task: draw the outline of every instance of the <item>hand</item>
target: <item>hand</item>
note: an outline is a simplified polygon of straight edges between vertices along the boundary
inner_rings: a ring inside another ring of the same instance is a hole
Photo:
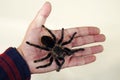
[[[34,47],[27,44],[26,45],[26,41],[29,41],[35,44],[41,45],[41,44],[40,40],[43,35],[49,35],[49,33],[41,27],[45,22],[50,13],[51,9],[51,6],[49,2],[46,2],[38,13],[37,15],[31,23],[27,31],[23,41],[19,47],[17,49],[22,56],[24,58],[28,65],[31,72],[31,74],[36,73],[43,73],[55,70],[57,67],[56,63],[54,61],[51,66],[44,68],[42,68],[36,69],[37,66],[43,65],[48,63],[49,61],[50,60],[41,61],[43,62],[34,63],[34,60],[36,60],[44,57],[48,52]],[[64,41],[69,40],[70,36],[75,32],[77,32],[77,34],[74,39],[70,44],[69,44],[65,46],[71,48],[87,44],[98,42],[103,42],[105,40],[105,36],[102,34],[100,34],[100,30],[96,27],[88,26],[84,27],[78,27],[69,29],[65,29],[64,33],[65,35]],[[95,61],[96,59],[95,55],[94,54],[98,53],[103,51],[103,47],[100,45],[95,45],[97,46],[85,47],[85,51],[81,52],[78,52],[71,56],[69,56],[65,57],[65,62],[62,68],[64,68],[68,67],[84,65]],[[52,30],[52,32],[56,35],[57,39],[61,38],[58,36],[61,34],[61,30]]]

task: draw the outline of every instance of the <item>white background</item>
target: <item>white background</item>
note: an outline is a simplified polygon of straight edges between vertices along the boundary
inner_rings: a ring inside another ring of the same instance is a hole
[[[120,0],[49,0],[52,4],[52,11],[45,25],[49,27],[51,29],[60,29],[63,27],[67,28],[79,26],[84,26],[88,25],[93,26],[97,26],[101,29],[101,33],[105,33],[107,40],[103,43],[98,43],[103,45],[105,49],[101,54],[97,54],[97,61],[91,64],[86,65],[62,70],[58,73],[54,71],[55,72],[51,72],[43,74],[38,74],[32,75],[32,79],[31,80],[78,80],[120,80],[120,29]],[[0,53],[1,53],[10,46],[15,46],[15,47],[19,46],[24,36],[26,30],[32,20],[33,19],[37,12],[46,0],[0,0]]]

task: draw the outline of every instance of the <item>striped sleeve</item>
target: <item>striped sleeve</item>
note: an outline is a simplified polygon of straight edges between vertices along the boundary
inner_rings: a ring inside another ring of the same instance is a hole
[[[16,49],[17,48],[8,48],[4,53],[0,55],[0,80],[30,80],[30,76],[31,77],[29,69],[27,64],[23,58],[21,56]]]

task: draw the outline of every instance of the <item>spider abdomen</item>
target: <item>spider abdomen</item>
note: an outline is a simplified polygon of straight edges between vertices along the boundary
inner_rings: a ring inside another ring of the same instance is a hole
[[[53,48],[55,44],[55,41],[49,36],[42,36],[41,40],[42,44],[49,48]]]

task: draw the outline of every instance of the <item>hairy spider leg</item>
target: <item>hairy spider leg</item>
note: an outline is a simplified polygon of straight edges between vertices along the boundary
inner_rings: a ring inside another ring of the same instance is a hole
[[[62,66],[64,64],[65,61],[64,58],[58,58],[58,59],[55,59],[55,61],[58,66],[58,68],[55,70],[59,72]],[[63,62],[59,62],[59,60]],[[58,59],[60,59],[58,60]]]
[[[56,38],[54,34],[53,35],[52,31],[47,28],[43,25],[41,26],[46,29],[51,35],[52,36],[54,41],[56,42]]]
[[[74,53],[80,51],[84,51],[86,49],[82,48],[76,48],[78,49],[73,49],[72,48],[71,53]]]
[[[42,49],[48,51],[49,51],[49,48],[41,46],[35,44],[29,43],[31,42],[26,41],[27,44],[31,46],[33,46],[37,48]]]
[[[46,60],[47,59],[51,57],[51,53],[48,54],[48,55],[41,59],[33,61],[35,62],[33,63],[35,63]]]
[[[65,45],[69,44],[74,38],[77,33],[76,31],[74,34],[73,32],[72,38],[71,36],[70,40],[67,41],[62,43],[62,46]]]
[[[63,40],[64,36],[64,28],[62,28],[61,35],[61,37],[59,41],[58,42],[59,45]]]
[[[76,52],[80,51],[84,51],[86,49],[82,48],[72,49],[72,50],[68,48],[64,48],[64,50],[68,56],[69,56],[75,53]]]
[[[48,64],[36,67],[36,69],[40,68],[44,68],[50,66],[51,65],[53,61],[53,56],[52,58],[51,56],[50,61]]]

